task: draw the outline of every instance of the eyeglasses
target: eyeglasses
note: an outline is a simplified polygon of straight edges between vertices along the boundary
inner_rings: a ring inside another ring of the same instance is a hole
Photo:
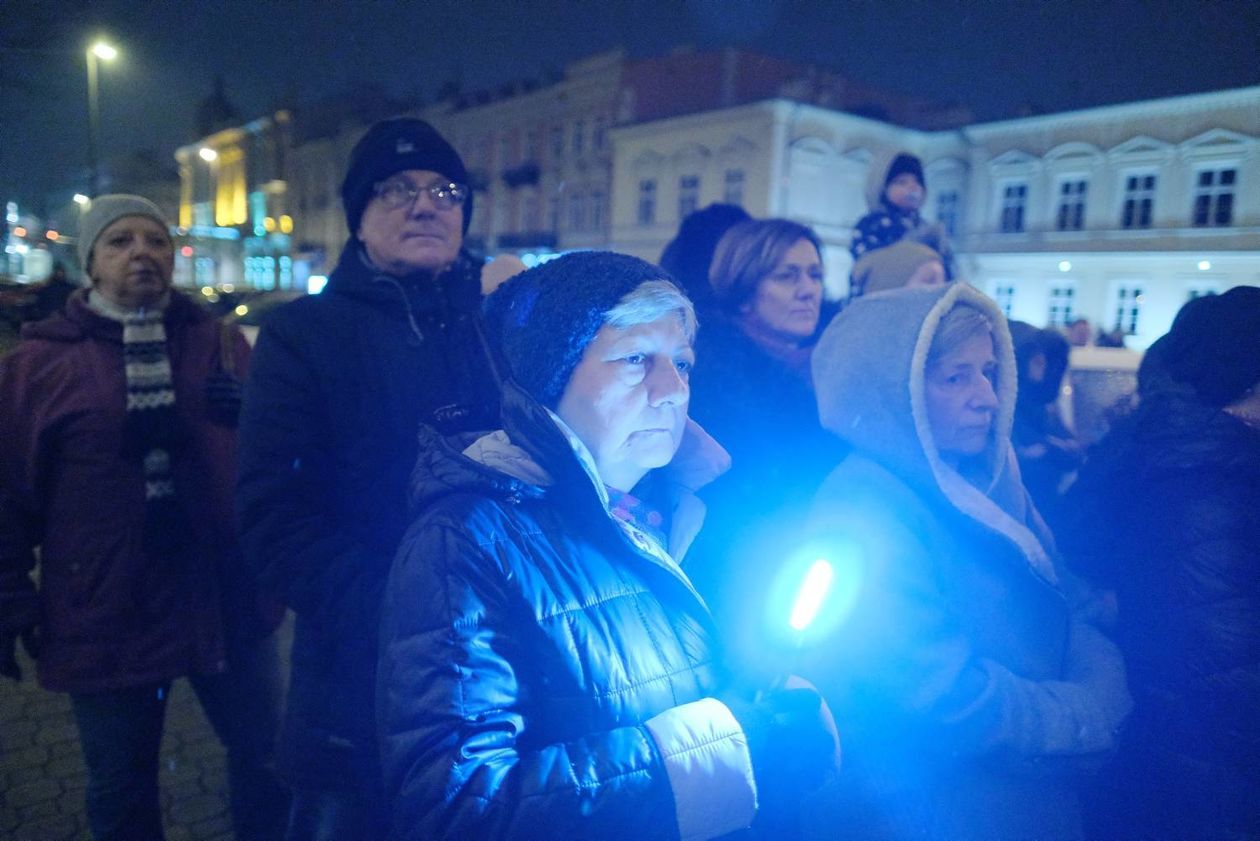
[[[469,193],[469,188],[462,184],[438,181],[425,186],[418,186],[405,179],[398,179],[377,183],[373,189],[374,194],[388,209],[399,209],[412,206],[421,193],[427,193],[435,207],[442,209],[450,209],[465,204]]]

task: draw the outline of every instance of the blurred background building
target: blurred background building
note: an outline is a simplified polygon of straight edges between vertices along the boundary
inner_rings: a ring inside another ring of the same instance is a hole
[[[962,276],[995,298],[1010,316],[1036,324],[1065,325],[1081,317],[1141,348],[1163,333],[1185,299],[1242,284],[1260,285],[1260,86],[983,123],[965,109],[881,90],[815,67],[737,49],[679,51],[633,60],[620,50],[589,56],[541,79],[521,80],[493,90],[466,91],[453,80],[427,105],[395,101],[373,86],[314,103],[289,102],[258,118],[243,120],[229,102],[221,81],[197,110],[198,139],[175,152],[178,173],[156,161],[105,162],[105,186],[148,194],[178,219],[177,283],[195,288],[317,289],[348,237],[338,191],[350,150],[372,121],[402,113],[427,119],[454,143],[467,163],[477,203],[467,243],[484,256],[513,253],[529,264],[567,250],[606,247],[655,260],[686,214],[714,202],[738,203],[755,216],[786,216],[816,227],[825,244],[829,296],[846,294],[851,227],[866,212],[865,185],[871,160],[889,147],[909,150],[924,160],[929,192],[924,215],[941,223],[954,240]],[[7,272],[22,281],[46,275],[59,242],[70,255],[79,204],[69,194],[50,204],[61,209],[39,220],[10,205],[5,229]]]

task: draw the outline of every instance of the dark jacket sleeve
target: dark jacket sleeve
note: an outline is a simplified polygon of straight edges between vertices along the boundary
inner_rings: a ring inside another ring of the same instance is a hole
[[[343,516],[333,508],[335,495],[328,486],[337,474],[337,454],[331,440],[331,420],[313,345],[280,311],[264,327],[251,359],[241,418],[239,470],[236,499],[243,548],[247,563],[264,588],[301,616],[329,632],[375,627],[384,565],[389,562],[354,539],[341,525]]]
[[[14,634],[37,623],[39,618],[38,597],[30,574],[36,563],[34,547],[40,540],[40,520],[35,500],[39,437],[35,422],[36,412],[25,399],[24,388],[18,373],[18,358],[12,356],[0,363],[0,442],[0,632]]]
[[[1130,591],[1145,585],[1176,608],[1161,615],[1147,607],[1140,615],[1162,621],[1167,626],[1144,635],[1134,627],[1128,636],[1145,642],[1133,655],[1141,660],[1142,680],[1155,682],[1162,702],[1178,713],[1171,718],[1179,722],[1196,722],[1210,715],[1215,748],[1225,755],[1253,759],[1260,751],[1260,721],[1254,713],[1260,700],[1260,658],[1256,646],[1260,619],[1256,596],[1256,570],[1260,560],[1260,541],[1256,529],[1255,497],[1241,492],[1242,479],[1236,487],[1204,481],[1188,492],[1185,482],[1164,484],[1158,498],[1187,497],[1181,504],[1163,506],[1159,515],[1169,519],[1160,533],[1167,536],[1151,571],[1134,570]],[[1175,559],[1165,566],[1162,558]]]
[[[542,744],[531,742],[537,727],[526,712],[549,702],[529,650],[533,617],[530,605],[513,592],[501,561],[454,527],[431,522],[408,533],[394,565],[384,601],[377,699],[385,789],[393,805],[394,838],[676,838],[678,833],[668,779],[654,741],[643,726],[629,726],[581,735],[561,743]]]

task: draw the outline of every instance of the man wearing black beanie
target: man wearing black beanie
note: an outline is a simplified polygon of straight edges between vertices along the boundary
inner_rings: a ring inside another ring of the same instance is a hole
[[[247,563],[263,584],[297,613],[291,683],[281,745],[281,763],[296,793],[288,832],[291,839],[373,839],[384,836],[373,709],[378,613],[385,577],[407,524],[407,477],[418,456],[417,430],[424,423],[449,436],[489,429],[497,423],[497,395],[479,333],[480,265],[462,249],[473,205],[464,162],[452,146],[424,121],[400,117],[374,124],[353,149],[341,193],[350,237],[323,293],[288,304],[268,318],[255,350],[241,423],[241,452],[237,504]]]

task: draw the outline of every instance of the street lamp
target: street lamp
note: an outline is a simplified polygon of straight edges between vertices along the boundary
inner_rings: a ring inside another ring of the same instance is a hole
[[[117,49],[103,41],[97,41],[88,47],[86,52],[88,92],[89,128],[88,144],[90,181],[88,191],[91,197],[99,193],[99,175],[98,152],[100,130],[99,121],[98,62],[103,61],[112,61],[117,55]]]

